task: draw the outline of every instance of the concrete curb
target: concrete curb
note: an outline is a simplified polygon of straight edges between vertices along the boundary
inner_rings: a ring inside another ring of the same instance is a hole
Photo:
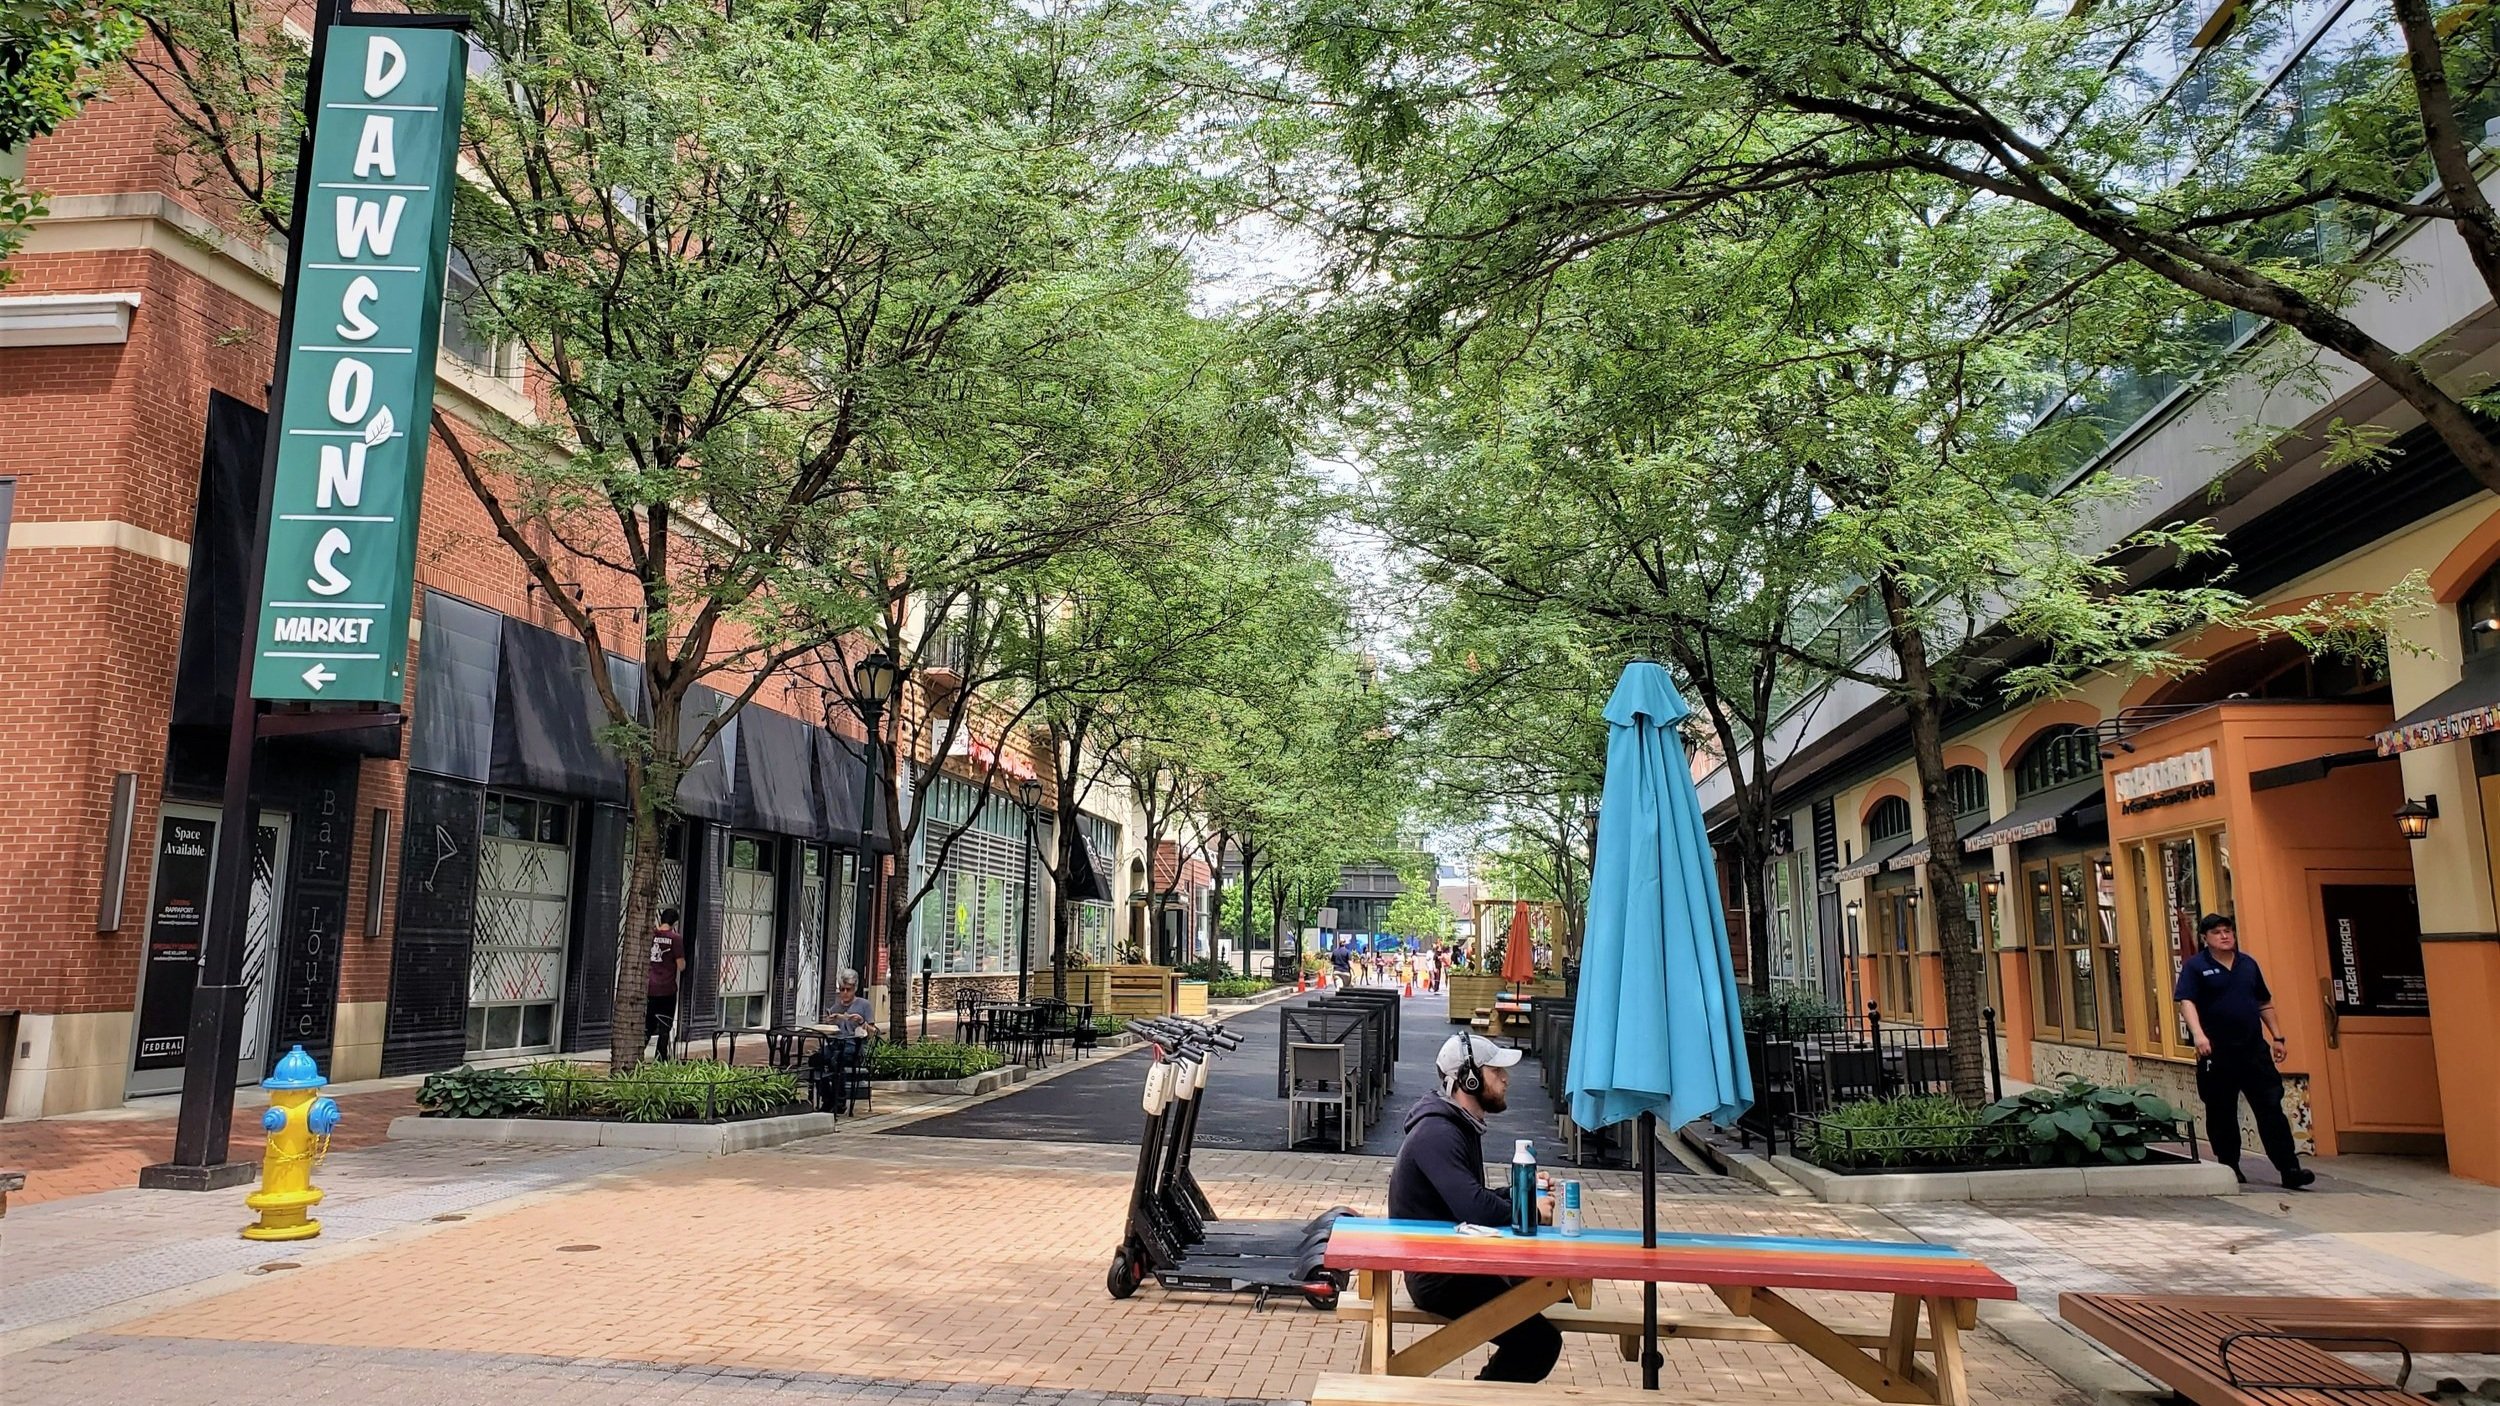
[[[1688,1129],[1678,1131],[1677,1141],[1706,1164],[1720,1173],[1755,1185],[1779,1197],[1795,1199],[1813,1199],[1814,1194],[1772,1165],[1769,1159],[1758,1154],[1715,1146],[1705,1138],[1694,1136]]]
[[[2001,1201],[2080,1198],[2117,1198],[2233,1195],[2240,1188],[2230,1169],[2216,1162],[2076,1168],[2038,1167],[1961,1172],[1838,1174],[1785,1154],[1769,1158],[1771,1167],[1821,1201],[1834,1204],[1899,1204],[1954,1201]]]
[[[831,1132],[839,1122],[833,1114],[807,1113],[715,1124],[641,1123],[610,1121],[541,1119],[461,1119],[406,1116],[393,1119],[386,1136],[392,1141],[510,1143],[572,1147],[603,1146],[682,1152],[713,1156],[776,1145]]]

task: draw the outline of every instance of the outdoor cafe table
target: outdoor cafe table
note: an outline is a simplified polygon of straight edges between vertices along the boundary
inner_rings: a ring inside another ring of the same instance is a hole
[[[1345,1217],[1335,1223],[1328,1243],[1327,1266],[1357,1272],[1361,1304],[1341,1304],[1341,1312],[1365,1320],[1364,1370],[1376,1374],[1426,1376],[1526,1319],[1568,1301],[1554,1316],[1559,1326],[1637,1337],[1639,1316],[1625,1320],[1591,1313],[1595,1280],[1706,1285],[1736,1317],[1696,1320],[1661,1315],[1659,1336],[1785,1342],[1800,1348],[1878,1401],[1954,1406],[1969,1401],[1961,1333],[1975,1324],[1978,1300],[2016,1298],[2014,1285],[1959,1249],[1936,1244],[1660,1232],[1656,1248],[1643,1247],[1639,1232],[1591,1229],[1574,1238],[1548,1230],[1534,1237],[1462,1234],[1452,1224]],[[1501,1276],[1523,1281],[1483,1306],[1447,1323],[1394,1305],[1393,1274],[1415,1272]],[[1781,1293],[1792,1290],[1890,1295],[1890,1328],[1878,1333],[1834,1329]],[[1438,1325],[1402,1350],[1394,1347],[1393,1328],[1400,1321]]]

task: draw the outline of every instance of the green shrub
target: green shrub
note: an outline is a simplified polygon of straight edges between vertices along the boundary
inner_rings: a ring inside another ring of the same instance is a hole
[[[866,1056],[872,1080],[946,1080],[966,1078],[1003,1067],[1006,1061],[998,1052],[979,1046],[934,1041],[903,1045],[880,1041],[870,1043]]]
[[[1989,1106],[1980,1116],[1987,1125],[2002,1129],[2009,1144],[2034,1165],[2056,1164],[2076,1166],[2091,1162],[2130,1164],[2148,1160],[2151,1144],[2174,1139],[2181,1112],[2149,1088],[2138,1086],[2099,1086],[2071,1073],[2062,1075],[2058,1088],[2034,1088]]]
[[[1097,1015],[1092,1018],[1090,1023],[1093,1033],[1098,1037],[1116,1036],[1125,1032],[1127,1024],[1127,1017],[1108,1015]]]
[[[1237,999],[1260,995],[1269,989],[1269,982],[1254,978],[1243,978],[1210,982],[1209,995],[1214,998]]]
[[[1918,1165],[1959,1165],[1990,1160],[1994,1140],[1977,1121],[1972,1110],[1946,1095],[1905,1095],[1845,1104],[1800,1125],[1799,1154],[1807,1161],[1829,1168]]]
[[[493,1118],[534,1116],[542,1111],[542,1085],[516,1070],[478,1070],[465,1065],[458,1069],[428,1075],[422,1082],[415,1098],[423,1116],[455,1118]]]
[[[1841,1015],[1839,1006],[1818,990],[1791,984],[1775,984],[1766,992],[1760,994],[1748,988],[1740,993],[1740,1013],[1742,1022],[1747,1028],[1764,1029],[1811,1027]]]
[[[1205,981],[1212,984],[1238,980],[1239,974],[1228,963],[1220,959],[1208,958],[1184,964],[1176,969],[1186,979]]]

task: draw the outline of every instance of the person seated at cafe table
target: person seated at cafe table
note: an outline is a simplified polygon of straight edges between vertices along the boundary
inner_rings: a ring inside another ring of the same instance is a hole
[[[855,970],[844,968],[838,973],[836,997],[825,1015],[825,1023],[831,1024],[840,1035],[859,1039],[872,1039],[876,1036],[870,1005],[858,991],[859,979]]]
[[[1403,1141],[1389,1180],[1387,1211],[1391,1219],[1507,1226],[1511,1219],[1509,1194],[1486,1186],[1483,1139],[1487,1116],[1506,1110],[1510,1068],[1521,1060],[1521,1052],[1471,1034],[1452,1035],[1435,1058],[1440,1088],[1419,1100],[1406,1117]],[[1542,1382],[1557,1362],[1562,1342],[1559,1329],[1538,1314],[1494,1337],[1494,1351],[1479,1380],[1520,1383]],[[1521,1280],[1497,1276],[1408,1273],[1405,1278],[1411,1298],[1423,1311],[1454,1319],[1498,1297]],[[1540,1220],[1550,1224],[1554,1210],[1551,1196],[1539,1195]]]

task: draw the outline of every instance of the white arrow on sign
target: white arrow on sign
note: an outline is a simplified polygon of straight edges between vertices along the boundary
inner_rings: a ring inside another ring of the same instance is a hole
[[[301,677],[316,692],[322,689],[327,683],[335,680],[337,675],[321,664],[315,663],[304,672]]]

